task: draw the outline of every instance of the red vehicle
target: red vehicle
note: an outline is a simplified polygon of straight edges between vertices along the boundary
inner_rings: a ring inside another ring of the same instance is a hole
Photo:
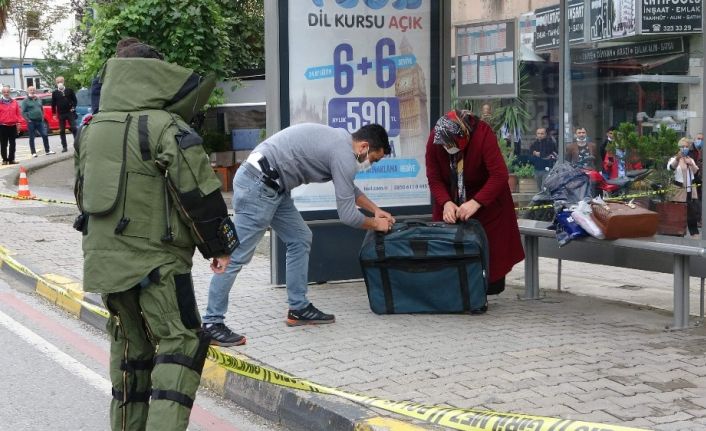
[[[45,121],[48,125],[48,129],[47,131],[50,135],[53,131],[57,131],[59,128],[59,124],[58,119],[54,118],[52,114],[51,103],[52,98],[50,93],[36,93],[37,97],[41,100],[43,108],[44,118]],[[25,119],[21,117],[20,122],[20,130],[21,134],[26,134],[28,129]],[[15,98],[21,109],[22,102],[27,96],[19,96]]]

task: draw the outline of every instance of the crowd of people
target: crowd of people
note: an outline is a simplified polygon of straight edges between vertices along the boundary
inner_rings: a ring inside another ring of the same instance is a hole
[[[11,96],[11,90],[8,85],[4,85],[1,90],[0,101],[0,145],[3,165],[11,165],[19,163],[15,160],[16,152],[16,140],[22,131],[22,123],[26,123],[26,131],[29,138],[29,146],[32,157],[38,157],[35,145],[35,140],[37,133],[41,137],[45,155],[56,154],[50,148],[48,136],[49,128],[46,118],[43,105],[34,86],[27,86],[26,95],[18,101]],[[62,148],[62,152],[68,152],[68,146],[66,138],[66,125],[75,139],[77,130],[76,126],[77,116],[76,112],[77,100],[75,93],[71,88],[65,87],[63,76],[58,76],[55,81],[56,87],[51,94],[51,116],[57,121],[59,128]]]
[[[604,142],[597,144],[589,137],[586,127],[576,127],[574,135],[574,140],[566,146],[564,155],[566,161],[577,167],[590,171],[598,172],[605,180],[613,180],[627,178],[630,171],[643,169],[643,164],[637,153],[627,148],[622,148],[615,141],[616,128],[611,127],[606,130]],[[698,225],[701,219],[702,180],[703,160],[703,133],[698,133],[694,140],[684,137],[679,140],[677,153],[667,162],[665,168],[674,172],[673,184],[678,190],[667,198],[672,201],[687,203],[687,230],[692,239],[700,239],[700,235]],[[557,159],[557,143],[543,126],[536,130],[536,138],[529,149],[529,160],[535,169],[535,177],[540,191],[545,179]]]

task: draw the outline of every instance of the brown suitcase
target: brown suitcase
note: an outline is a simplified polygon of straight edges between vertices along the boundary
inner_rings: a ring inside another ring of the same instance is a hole
[[[595,203],[591,204],[592,212],[592,216],[595,221],[603,231],[606,239],[645,237],[653,236],[656,232],[658,223],[658,214],[642,207],[631,203],[615,202],[607,202],[603,205]]]

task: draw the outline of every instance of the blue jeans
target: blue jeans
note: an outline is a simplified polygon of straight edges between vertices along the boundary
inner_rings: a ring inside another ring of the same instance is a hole
[[[50,149],[48,140],[47,129],[43,120],[32,120],[27,122],[29,139],[29,144],[32,155],[36,153],[34,139],[35,141],[35,131],[38,131],[41,137],[42,137],[45,153],[49,152]]]
[[[240,244],[231,255],[231,261],[222,274],[214,274],[210,283],[206,313],[202,319],[204,323],[222,323],[227,311],[229,293],[238,274],[244,265],[250,262],[257,246],[270,225],[286,246],[286,285],[289,307],[293,310],[301,310],[309,305],[307,298],[308,266],[312,237],[311,231],[296,208],[289,192],[279,194],[263,183],[261,172],[247,162],[238,169],[233,181],[234,185],[233,206],[235,211],[234,220],[236,231]]]

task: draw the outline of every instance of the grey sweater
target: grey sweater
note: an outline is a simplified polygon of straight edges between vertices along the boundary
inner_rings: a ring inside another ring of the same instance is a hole
[[[303,123],[286,128],[270,137],[258,145],[254,150],[266,157],[270,165],[278,172],[285,191],[290,191],[294,188],[303,184],[333,181],[338,214],[342,222],[350,226],[360,228],[366,219],[356,206],[355,198],[363,193],[354,185],[354,178],[357,172],[357,161],[352,149],[352,137],[346,130],[313,123]]]

